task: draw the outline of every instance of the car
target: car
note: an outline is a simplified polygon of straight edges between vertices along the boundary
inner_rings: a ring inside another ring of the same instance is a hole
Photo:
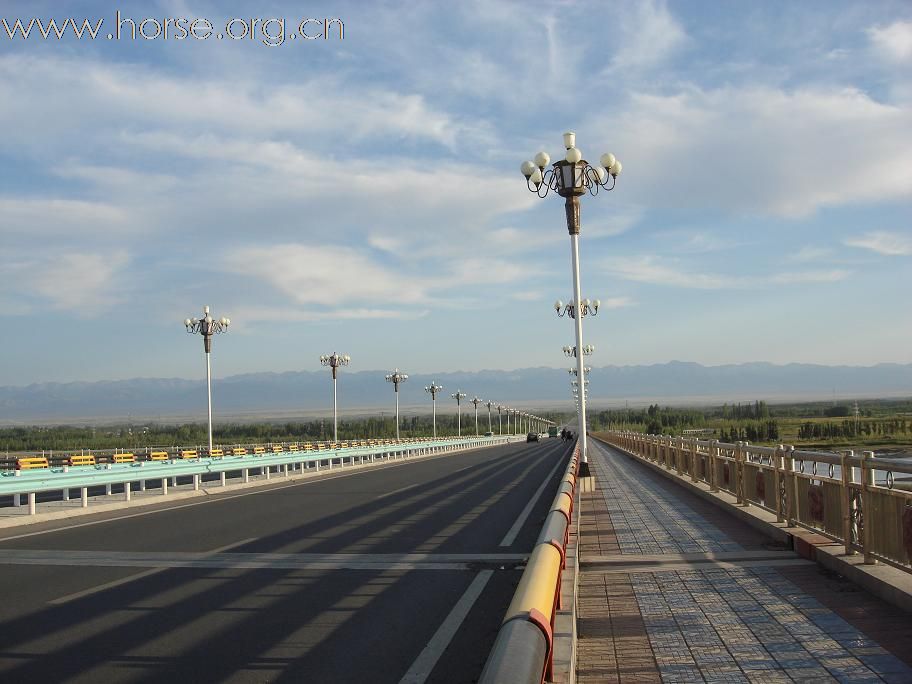
[[[494,433],[490,431],[486,432],[484,434],[485,437],[493,437],[494,435]]]
[[[535,432],[531,432],[527,434],[527,442],[538,442],[539,440],[539,434]]]

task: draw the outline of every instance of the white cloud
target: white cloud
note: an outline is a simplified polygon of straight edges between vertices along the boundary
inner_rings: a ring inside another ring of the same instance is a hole
[[[266,135],[279,132],[301,135],[329,152],[339,135],[350,141],[373,137],[428,141],[453,148],[466,136],[488,135],[429,105],[422,94],[400,93],[379,87],[365,86],[354,90],[336,77],[325,75],[287,85],[217,77],[167,76],[137,65],[106,64],[85,59],[73,60],[6,55],[0,58],[0,98],[5,102],[0,121],[35,130],[27,143],[47,142],[47,132],[60,128],[49,125],[60,101],[67,101],[68,128],[80,123],[110,122],[115,130],[153,125],[178,125],[198,130],[244,131],[245,135]],[[36,82],[42,83],[40,90],[29,86]]]
[[[833,253],[833,249],[807,245],[803,247],[796,252],[788,254],[786,258],[791,262],[800,263],[819,261],[831,257]]]
[[[121,208],[109,203],[48,197],[36,198],[21,198],[8,197],[0,199],[0,234],[11,235],[17,233],[38,236],[84,234],[104,234],[115,228],[119,230],[128,229],[127,213]]]
[[[871,27],[867,32],[876,49],[889,60],[897,62],[905,62],[912,61],[912,21],[897,21],[884,27]]]
[[[850,272],[845,270],[836,269],[832,270],[800,271],[791,271],[774,274],[771,279],[773,283],[784,284],[817,283],[822,283],[837,282],[843,280],[849,276]]]
[[[677,260],[667,263],[656,256],[639,256],[641,257],[611,259],[606,262],[605,267],[608,272],[622,279],[638,282],[701,289],[721,289],[731,287],[736,284],[736,280],[718,275],[683,269],[677,266]]]
[[[884,105],[858,89],[804,89],[789,91],[764,87],[730,87],[708,90],[688,86],[669,96],[642,92],[633,94],[628,106],[614,116],[615,153],[626,165],[619,187],[629,201],[652,207],[722,209],[744,213],[778,215],[791,218],[803,218],[823,207],[912,197],[912,125],[912,106]],[[601,119],[586,123],[586,131],[601,130]]]
[[[771,284],[784,285],[792,284],[829,283],[843,280],[851,274],[844,270],[798,270],[771,274],[767,277],[761,276],[735,276],[722,273],[705,273],[701,267],[684,265],[677,259],[664,259],[650,255],[637,257],[611,259],[606,264],[606,270],[614,276],[630,281],[685,288],[711,290],[738,289],[756,289],[763,288]]]
[[[608,70],[613,73],[621,73],[631,69],[635,70],[656,66],[668,58],[687,42],[687,35],[682,26],[669,11],[665,2],[652,0],[643,0],[629,6],[632,12],[624,14],[612,35],[612,40],[605,46],[613,49],[615,55]]]
[[[853,238],[845,239],[844,244],[848,246],[871,250],[884,255],[897,256],[912,255],[912,236],[882,231],[875,231]]]
[[[48,303],[53,308],[81,317],[91,317],[106,311],[123,300],[125,295],[123,280],[131,256],[125,251],[119,250],[107,252],[72,252],[56,250],[49,250],[37,255],[8,259],[0,264],[0,277],[21,297],[19,301],[36,300]]]

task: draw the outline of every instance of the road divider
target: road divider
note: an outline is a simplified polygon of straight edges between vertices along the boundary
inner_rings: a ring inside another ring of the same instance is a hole
[[[570,460],[513,598],[506,613],[478,684],[541,684],[552,676],[554,648],[554,622],[557,611],[561,608],[561,581],[566,562],[567,547],[573,516],[579,461],[579,448],[577,445]]]

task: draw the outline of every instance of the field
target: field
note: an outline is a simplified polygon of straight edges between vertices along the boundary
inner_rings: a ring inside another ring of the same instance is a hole
[[[835,449],[872,450],[881,453],[912,453],[912,399],[885,399],[846,403],[822,402],[771,404],[759,400],[749,404],[725,404],[718,406],[677,408],[654,405],[645,409],[615,410],[603,411],[590,416],[590,430],[628,429],[655,434],[682,435],[684,430],[712,429],[712,438],[729,442],[743,440],[758,444],[789,444],[806,449]]]

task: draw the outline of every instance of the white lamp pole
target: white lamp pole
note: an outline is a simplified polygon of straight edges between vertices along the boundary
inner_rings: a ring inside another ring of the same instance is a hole
[[[351,357],[347,355],[340,355],[335,352],[331,355],[324,355],[320,357],[320,361],[323,366],[329,366],[332,370],[333,392],[333,415],[334,443],[338,443],[337,406],[337,372],[339,367],[350,364]]]
[[[211,373],[211,367],[210,358],[213,335],[226,332],[231,321],[224,317],[216,321],[210,315],[209,306],[203,306],[203,319],[189,318],[184,320],[184,324],[188,333],[194,334],[199,333],[203,338],[206,361],[207,377],[208,423],[208,446],[210,455],[213,448],[212,412]]]
[[[400,428],[399,405],[399,384],[407,380],[409,375],[400,372],[398,368],[396,368],[393,373],[386,376],[386,381],[393,383],[396,397],[396,436],[397,442],[400,438]]]
[[[458,390],[450,396],[456,399],[457,403],[457,435],[461,437],[461,399],[466,397],[467,395]]]
[[[436,430],[436,396],[444,387],[437,385],[435,381],[432,381],[431,385],[425,387],[425,391],[431,394],[432,398],[432,403],[433,409],[432,413],[433,417],[433,436],[436,440],[437,435]]]
[[[471,400],[469,400],[473,403],[475,410],[475,427],[476,437],[479,436],[478,421],[478,405],[484,401],[476,396]]]
[[[533,161],[526,161],[521,166],[521,170],[526,179],[528,189],[543,198],[552,190],[565,199],[565,209],[568,231],[570,235],[573,301],[567,306],[567,311],[575,321],[576,348],[583,350],[582,319],[590,304],[594,304],[593,313],[597,313],[598,301],[581,300],[579,264],[580,198],[587,191],[594,196],[600,189],[613,190],[618,176],[622,170],[622,164],[610,153],[601,155],[599,165],[593,166],[584,160],[577,146],[574,132],[567,132],[562,136],[566,153],[565,158],[556,162],[546,171],[551,159],[545,152],[539,152]],[[581,452],[580,475],[589,476],[586,428],[585,392],[579,392],[580,434]],[[583,377],[583,354],[577,354],[578,376]],[[562,302],[557,302],[556,308],[561,315]]]
[[[489,400],[485,403],[488,409],[488,418],[489,428],[488,432],[491,432],[493,435],[492,420],[492,407],[496,403]]]

